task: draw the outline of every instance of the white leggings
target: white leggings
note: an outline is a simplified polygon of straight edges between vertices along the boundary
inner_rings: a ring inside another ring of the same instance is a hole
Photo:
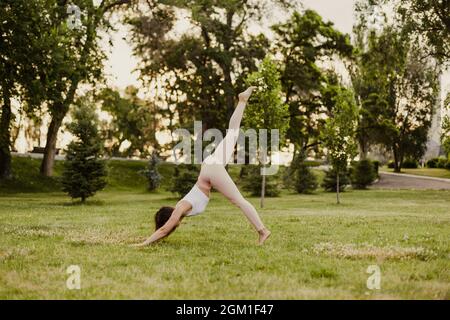
[[[257,231],[264,229],[264,225],[261,220],[256,210],[252,204],[244,198],[231,178],[225,168],[225,166],[231,159],[233,155],[235,146],[238,138],[240,125],[246,104],[245,102],[239,102],[229,122],[229,129],[226,136],[217,146],[213,154],[208,157],[203,161],[199,177],[197,183],[201,186],[208,188],[213,187],[221,193],[234,204],[241,209],[244,214]]]

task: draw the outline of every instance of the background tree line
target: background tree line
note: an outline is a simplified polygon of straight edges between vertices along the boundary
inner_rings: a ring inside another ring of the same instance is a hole
[[[280,95],[287,106],[285,144],[292,144],[294,148],[291,174],[306,178],[304,162],[308,156],[318,157],[329,152],[322,134],[331,129],[327,119],[334,116],[343,91],[353,94],[358,113],[355,135],[359,146],[360,158],[365,159],[370,146],[380,145],[393,154],[396,171],[400,171],[405,159],[422,157],[438,94],[438,75],[448,65],[449,33],[449,6],[447,0],[433,1],[429,0],[387,1],[360,0],[355,5],[356,20],[352,40],[312,10],[300,10],[301,1],[199,0],[97,1],[81,0],[72,2],[81,8],[82,28],[68,28],[67,1],[55,0],[17,1],[5,0],[0,10],[0,19],[7,22],[0,25],[1,120],[0,125],[0,179],[11,178],[11,128],[14,121],[10,101],[19,100],[22,113],[31,118],[45,111],[50,117],[41,174],[52,175],[57,137],[70,108],[83,98],[82,85],[91,88],[92,101],[111,116],[111,122],[101,124],[106,155],[147,157],[153,149],[162,153],[172,147],[158,144],[154,133],[166,129],[171,132],[178,127],[192,128],[194,119],[202,119],[205,130],[212,128],[225,129],[234,107],[236,94],[245,88],[248,75],[257,71],[264,57],[273,55],[280,82]],[[152,100],[138,98],[137,89],[129,88],[123,93],[105,87],[102,67],[105,56],[99,45],[99,32],[112,30],[109,20],[110,13],[119,9],[124,22],[131,27],[130,41],[136,56],[140,59],[139,70],[142,82],[158,93]],[[252,25],[270,23],[270,15],[275,9],[285,13],[286,20],[268,26],[272,33],[253,34]],[[343,79],[329,61],[341,61],[350,74],[350,82]],[[191,27],[175,34],[174,27],[185,16]],[[394,12],[390,15],[384,11],[386,4],[393,5]],[[127,140],[130,146],[121,151],[120,146]]]

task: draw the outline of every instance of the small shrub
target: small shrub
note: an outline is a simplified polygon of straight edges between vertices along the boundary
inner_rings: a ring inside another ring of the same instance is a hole
[[[374,165],[370,160],[360,160],[362,161],[355,162],[352,167],[351,176],[351,182],[353,187],[357,189],[365,189],[366,187],[374,182],[376,178],[376,174],[375,170]]]
[[[416,160],[412,159],[407,159],[403,161],[402,167],[406,169],[414,169],[418,168],[418,162]]]
[[[445,166],[445,169],[450,170],[450,160],[448,160]]]
[[[146,177],[147,181],[147,189],[150,191],[156,190],[160,185],[162,177],[161,176],[159,172],[157,167],[160,162],[160,160],[156,153],[157,152],[153,152],[149,161],[146,168],[140,172],[142,175]]]
[[[298,193],[305,194],[309,194],[315,191],[318,187],[318,183],[316,175],[312,171],[309,166],[304,163],[299,165],[298,169],[295,171],[294,180],[294,185],[295,189]]]
[[[437,168],[438,158],[433,158],[429,160],[426,163],[426,167],[429,168]]]
[[[441,157],[439,158],[438,159],[437,164],[437,168],[446,168],[447,162],[448,162],[446,158]]]
[[[321,185],[325,190],[325,191],[332,192],[336,192],[337,179],[337,175],[335,169],[333,168],[326,172],[324,179]],[[339,173],[339,188],[340,192],[341,192],[345,191],[345,187],[349,185],[350,181],[349,176],[347,170]]]
[[[244,191],[249,192],[253,196],[260,196],[261,194],[262,176],[260,172],[261,166],[251,165],[244,171],[244,175],[242,179],[242,187]],[[281,193],[279,179],[277,175],[267,175],[266,178],[265,197],[277,197]]]
[[[395,168],[395,164],[394,161],[389,161],[387,166],[389,167],[387,168],[394,169]]]
[[[303,156],[298,155],[294,157],[292,162],[285,172],[283,177],[284,185],[287,189],[291,189],[296,191],[302,194],[310,194],[318,188],[318,183],[317,178],[310,168],[312,166],[317,166],[321,163],[317,161],[305,161]]]
[[[180,198],[187,194],[191,189],[197,181],[199,172],[199,170],[196,166],[192,165],[188,165],[180,164],[175,169],[172,186],[171,185],[170,191],[177,194]]]

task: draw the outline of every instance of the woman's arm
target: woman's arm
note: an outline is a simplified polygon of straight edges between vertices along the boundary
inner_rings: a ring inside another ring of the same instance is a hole
[[[135,247],[141,247],[149,245],[167,236],[178,226],[185,215],[185,213],[193,207],[189,203],[185,201],[180,201],[177,205],[172,213],[172,214],[168,221],[160,228],[153,233],[148,239],[141,243],[133,245]]]

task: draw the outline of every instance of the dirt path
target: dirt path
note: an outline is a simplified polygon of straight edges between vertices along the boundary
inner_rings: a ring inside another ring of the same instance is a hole
[[[400,174],[392,173],[380,172],[380,180],[376,183],[372,185],[372,188],[383,189],[418,189],[441,190],[450,190],[450,179],[446,179],[438,178],[417,176],[408,174]]]

